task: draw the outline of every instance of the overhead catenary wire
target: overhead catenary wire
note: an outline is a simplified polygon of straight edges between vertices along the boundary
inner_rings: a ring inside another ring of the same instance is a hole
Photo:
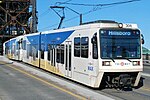
[[[80,6],[78,5],[82,6],[80,5],[87,6],[91,6],[95,7],[90,10],[82,14],[82,15],[86,15],[93,12],[107,8],[112,7],[118,5],[129,3],[140,1],[142,0],[129,0],[127,1],[123,1],[111,3],[103,4],[94,4],[96,5],[92,4],[81,4],[75,3],[61,2],[56,2],[59,4],[65,4],[76,5]],[[64,23],[75,19],[79,17],[80,16],[76,16],[69,19],[65,20],[64,19]],[[58,24],[55,24],[51,25],[41,29],[42,30],[43,29],[47,29],[55,26]]]
[[[68,0],[64,2],[60,2],[63,3],[67,3],[73,0]],[[55,5],[59,4],[59,2],[56,2]]]
[[[62,4],[69,5],[82,6],[93,6],[91,7],[96,6],[106,6],[115,5],[127,3],[139,1],[142,1],[140,0],[127,0],[129,1],[124,1],[111,3],[101,4],[85,4],[75,3],[61,2],[57,2],[57,4],[62,5]]]

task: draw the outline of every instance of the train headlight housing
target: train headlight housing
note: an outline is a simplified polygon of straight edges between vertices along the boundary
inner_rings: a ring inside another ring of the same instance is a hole
[[[121,23],[119,23],[118,26],[119,28],[123,28],[123,24]]]
[[[140,61],[134,61],[132,62],[133,66],[139,66],[140,65]]]
[[[111,66],[111,61],[103,61],[102,64],[104,66]]]

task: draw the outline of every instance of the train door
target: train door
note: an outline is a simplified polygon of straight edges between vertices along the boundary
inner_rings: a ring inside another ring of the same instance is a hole
[[[72,73],[71,62],[71,57],[72,59],[71,55],[72,49],[71,51],[72,42],[68,41],[65,43],[65,66],[66,74],[64,74],[68,77],[72,77]]]

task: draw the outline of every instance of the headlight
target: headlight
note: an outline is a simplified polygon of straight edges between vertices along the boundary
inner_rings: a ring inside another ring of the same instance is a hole
[[[132,62],[133,66],[139,66],[140,65],[140,61],[134,61]]]
[[[111,66],[111,61],[103,61],[102,64],[104,66]]]
[[[123,28],[123,24],[121,23],[119,23],[118,26],[119,28]]]

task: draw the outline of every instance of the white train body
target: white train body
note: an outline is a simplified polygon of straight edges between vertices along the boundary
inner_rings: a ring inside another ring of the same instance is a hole
[[[136,24],[121,24],[114,22],[108,22],[110,21],[105,22],[101,21],[102,22],[82,25],[74,27],[48,31],[25,35],[14,38],[4,43],[4,53],[8,58],[22,61],[33,65],[62,76],[78,82],[86,85],[92,87],[97,88],[103,83],[110,87],[117,86],[125,86],[131,84],[134,86],[138,85],[140,78],[140,74],[143,69],[141,50],[141,34]]]

